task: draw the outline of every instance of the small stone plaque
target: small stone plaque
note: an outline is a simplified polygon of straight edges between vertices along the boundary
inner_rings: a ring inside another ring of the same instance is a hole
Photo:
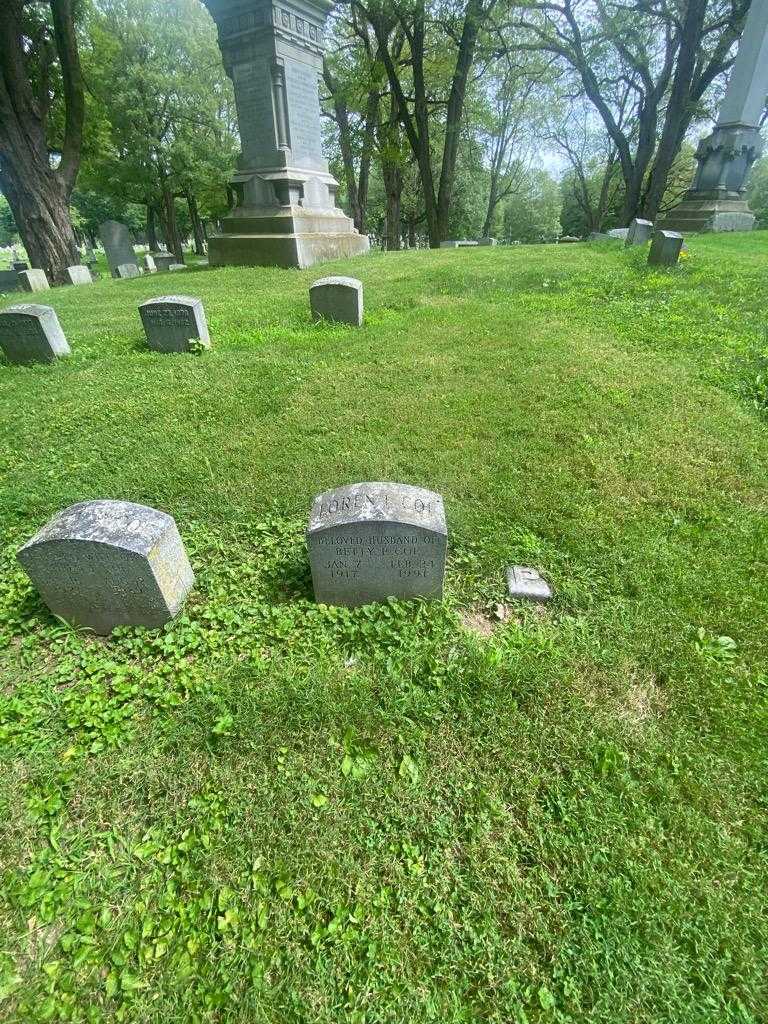
[[[508,592],[511,597],[519,599],[526,599],[542,603],[549,601],[552,597],[552,591],[550,586],[534,568],[524,566],[513,565],[508,567],[506,571]]]
[[[149,347],[155,351],[167,353],[178,353],[190,351],[190,340],[197,340],[207,348],[211,346],[203,304],[199,298],[181,295],[168,295],[149,300],[140,305],[139,310]]]
[[[160,272],[165,272],[169,270],[171,265],[177,262],[175,255],[171,253],[156,253],[153,258],[157,269]]]
[[[79,265],[67,267],[66,274],[71,285],[83,285],[93,283],[93,279],[90,271],[87,266]]]
[[[146,254],[144,257],[144,268],[146,273],[153,274],[157,272],[157,268],[154,257],[150,254]]]
[[[653,223],[647,220],[635,218],[630,223],[625,242],[626,247],[646,244],[651,237],[653,230]]]
[[[194,576],[173,518],[158,510],[125,501],[97,500],[73,505],[58,514],[19,550],[18,559],[52,612],[71,623],[89,628],[100,634],[108,634],[117,626],[160,627],[177,614],[194,582]]]
[[[648,258],[648,264],[668,267],[677,265],[683,244],[683,235],[677,232],[664,230],[658,230],[654,232]]]
[[[363,318],[363,283],[355,278],[337,276],[324,278],[313,283],[310,288],[310,304],[314,321],[324,320],[361,326]]]
[[[54,362],[56,358],[70,354],[70,349],[54,309],[46,306],[34,304],[21,304],[6,308],[0,314],[0,346],[9,362],[16,364],[40,362],[49,363]]]
[[[29,292],[37,292],[49,290],[50,286],[46,275],[44,271],[40,269],[31,269],[18,272],[18,279],[21,290]]]
[[[137,264],[131,263],[118,265],[115,269],[114,274],[115,278],[123,279],[136,278],[140,276],[140,270]]]
[[[187,269],[185,264],[175,262],[177,263],[170,263],[168,266],[168,271],[174,271],[183,270]]]
[[[340,487],[320,494],[315,498],[309,520],[307,539],[315,596],[318,602],[334,605],[357,606],[391,598],[442,598],[447,540],[447,530],[442,497],[435,492],[405,484],[381,482],[364,482]]]

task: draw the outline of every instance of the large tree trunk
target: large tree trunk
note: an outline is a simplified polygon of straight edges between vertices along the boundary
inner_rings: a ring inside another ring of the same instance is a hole
[[[390,251],[401,250],[401,199],[403,183],[402,170],[397,163],[382,159],[382,174],[387,198],[386,211],[386,248]]]
[[[205,238],[204,229],[200,218],[196,199],[194,195],[191,191],[187,191],[186,196],[193,232],[195,252],[196,255],[201,256],[205,255]]]
[[[162,204],[161,213],[165,238],[168,248],[176,257],[179,263],[184,263],[183,246],[177,223],[175,205],[175,198],[170,187],[165,170],[160,170]]]
[[[24,0],[0,0],[0,187],[7,198],[32,265],[45,271],[50,281],[64,283],[66,267],[80,262],[69,210],[69,200],[79,167],[84,117],[83,84],[74,25],[72,0],[50,0],[55,48],[61,71],[65,104],[64,119],[64,139],[58,168],[52,168],[46,134],[51,95],[45,85],[53,50],[48,40],[38,52],[29,49],[29,43],[22,31]],[[41,63],[40,78],[43,87],[34,95],[26,61],[35,59]]]
[[[155,208],[151,201],[147,203],[146,230],[148,244],[152,252],[158,251],[158,242],[156,224],[156,213]]]

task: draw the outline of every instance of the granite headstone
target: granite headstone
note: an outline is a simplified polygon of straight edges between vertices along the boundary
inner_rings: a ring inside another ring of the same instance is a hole
[[[405,484],[381,482],[362,482],[326,491],[315,498],[309,520],[307,539],[315,596],[318,602],[335,605],[357,606],[390,598],[442,597],[447,540],[447,530],[442,497],[435,492]]]
[[[165,272],[169,270],[171,265],[177,262],[177,260],[174,254],[166,252],[162,252],[156,253],[153,256],[156,267],[159,272]]]
[[[668,267],[677,265],[683,244],[683,234],[674,231],[658,229],[654,232],[648,258],[648,264]]]
[[[626,247],[642,245],[648,242],[653,231],[653,222],[638,218],[634,218],[630,223],[625,243]]]
[[[361,326],[363,319],[363,286],[361,281],[350,277],[335,276],[323,278],[313,283],[310,288],[310,303],[314,321],[324,320]]]
[[[66,268],[66,274],[70,284],[76,285],[93,284],[93,279],[90,271],[87,266],[80,265],[76,265]]]
[[[137,265],[136,257],[131,240],[129,230],[124,224],[114,221],[106,221],[99,226],[99,236],[103,245],[110,271],[113,277],[118,277],[117,269],[121,266],[127,264]]]
[[[152,508],[124,501],[96,500],[73,505],[59,513],[19,550],[18,559],[52,613],[73,624],[89,628],[100,634],[108,634],[117,626],[161,627],[176,615],[194,582],[194,576],[175,522],[171,516]]]
[[[21,271],[17,274],[19,285],[21,290],[29,292],[37,292],[49,290],[50,286],[44,270],[40,269],[31,269]]]
[[[38,362],[51,363],[59,357],[69,355],[70,349],[54,309],[48,306],[33,304],[20,304],[8,307],[0,313],[0,346],[9,362],[19,364]]]
[[[203,304],[199,298],[181,295],[168,295],[146,301],[138,307],[150,350],[166,353],[178,353],[190,351],[190,341],[197,341],[207,348],[211,346]]]
[[[4,292],[15,291],[19,289],[18,273],[14,270],[2,270],[0,273],[0,292]]]
[[[114,277],[121,279],[125,279],[136,278],[142,275],[137,264],[133,263],[120,264],[115,268]]]

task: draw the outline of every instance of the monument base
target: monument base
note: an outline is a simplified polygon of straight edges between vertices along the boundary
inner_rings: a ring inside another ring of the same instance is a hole
[[[699,232],[752,231],[756,219],[749,209],[746,200],[742,198],[716,198],[709,195],[698,195],[691,191],[680,204],[669,212],[657,225],[661,229],[686,233]]]
[[[358,233],[351,220],[339,209],[319,210],[306,208],[296,204],[282,207],[239,208],[223,221],[223,233],[209,237],[209,262],[211,266],[274,266],[304,269],[321,262],[364,254],[369,251],[369,238]]]

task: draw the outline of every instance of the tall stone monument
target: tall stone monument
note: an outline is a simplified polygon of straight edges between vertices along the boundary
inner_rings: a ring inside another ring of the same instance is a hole
[[[322,67],[324,25],[332,3],[326,0],[203,0],[215,21],[225,69],[234,87],[242,147],[232,185],[236,204],[222,223],[222,233],[209,239],[209,265],[270,265],[305,268],[323,260],[368,252],[369,240],[357,232],[351,220],[336,205],[337,184],[322,156],[318,80]]]
[[[751,230],[756,220],[746,203],[746,183],[751,166],[761,154],[762,144],[759,127],[768,91],[768,0],[752,0],[734,65],[713,133],[700,141],[695,155],[698,165],[693,184],[680,204],[659,222],[659,227],[679,231],[710,231]]]

